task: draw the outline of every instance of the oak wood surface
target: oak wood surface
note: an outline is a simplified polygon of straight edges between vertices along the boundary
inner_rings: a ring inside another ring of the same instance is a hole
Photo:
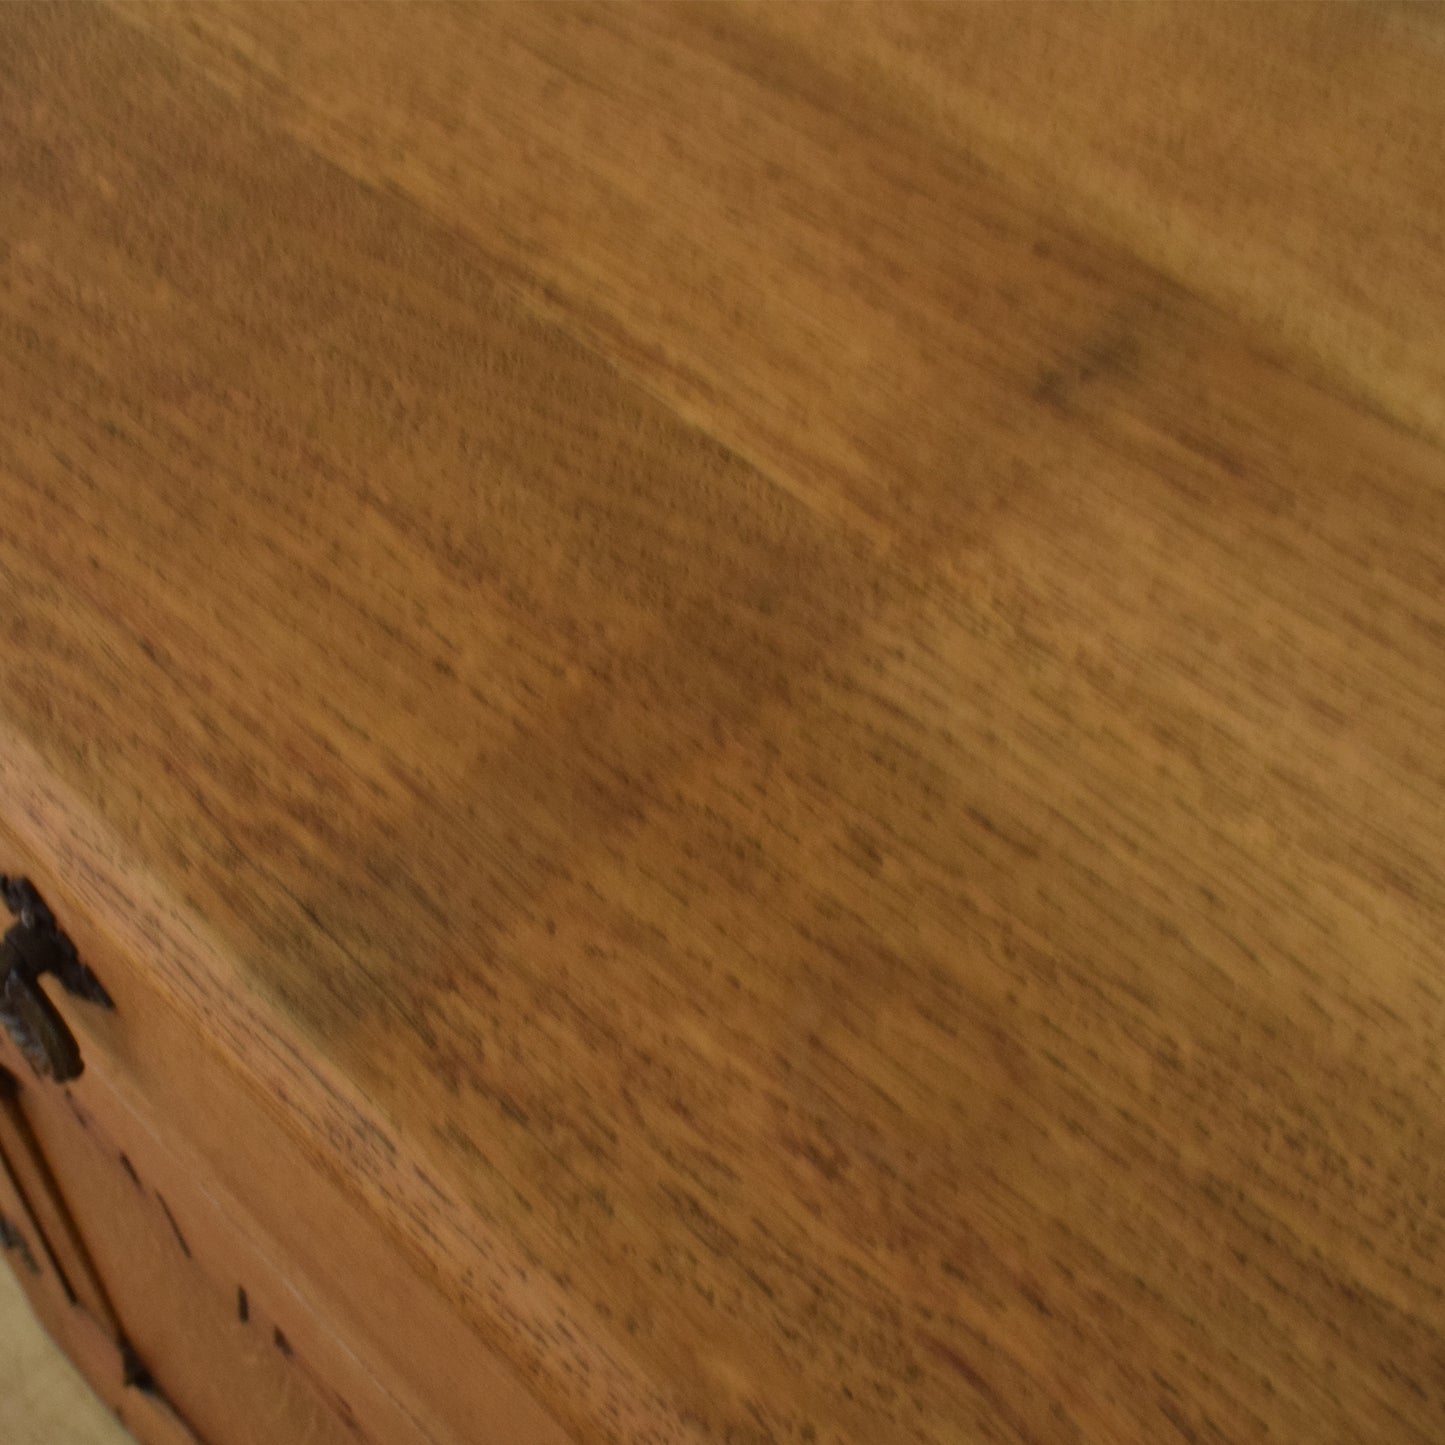
[[[1440,1071],[1445,544],[1443,48],[1438,10],[266,8],[6,9],[0,22],[0,559],[6,626],[0,778],[5,823],[136,961],[283,1150],[323,1166],[429,1290],[509,1364],[578,1441],[1421,1441],[1445,1433],[1445,1088]]]

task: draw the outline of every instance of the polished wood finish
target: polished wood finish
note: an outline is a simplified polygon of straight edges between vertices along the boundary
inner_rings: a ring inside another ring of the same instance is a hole
[[[451,1404],[480,1360],[537,1438],[640,1442],[1418,1442],[1445,1435],[1445,1098],[1440,937],[1445,908],[1445,431],[1441,20],[1432,9],[264,8],[9,9],[0,19],[0,569],[7,628],[0,809],[24,868],[60,897],[118,1015],[68,1010],[87,1056],[315,1283],[317,1307],[423,1396],[436,1441],[523,1439]],[[373,1263],[411,1290],[382,1326],[367,1320]]]

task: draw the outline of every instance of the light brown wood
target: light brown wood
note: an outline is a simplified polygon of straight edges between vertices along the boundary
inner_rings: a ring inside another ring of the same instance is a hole
[[[264,1307],[269,1279],[256,1279],[257,1307],[240,1320],[236,1280],[218,1277],[218,1261],[199,1232],[193,1241],[190,1227],[200,1208],[192,1184],[168,1195],[90,1111],[59,1090],[41,1085],[26,1090],[26,1108],[67,1199],[83,1201],[82,1229],[87,1250],[119,1312],[124,1338],[170,1405],[206,1445],[260,1445],[279,1440],[331,1445],[383,1438],[364,1430],[342,1399],[326,1388]]]
[[[24,1069],[23,1061],[7,1039],[0,1043],[0,1141],[10,1175],[24,1199],[67,1298],[86,1311],[112,1339],[118,1341],[122,1335],[111,1301],[94,1267],[61,1186],[56,1182],[54,1161],[36,1139],[30,1118],[23,1106],[16,1065]],[[32,1090],[32,1098],[42,1091]]]
[[[510,1438],[447,1408],[477,1360],[538,1402],[522,1428],[586,1442],[1419,1442],[1445,1435],[1445,1090],[1441,1072],[1445,665],[1441,31],[1438,11],[268,7],[6,10],[0,28],[0,567],[6,619],[0,816],[121,1004],[115,1019],[72,1010],[83,1048],[312,1279],[344,1338],[365,1329],[373,1262],[412,1292],[367,1346],[431,1403],[436,1440]]]
[[[10,1298],[1,1296],[0,1325],[4,1325],[5,1364],[0,1374],[8,1389],[0,1413],[6,1441],[20,1445],[62,1438],[69,1442],[102,1442],[132,1436],[143,1445],[199,1445],[195,1438],[156,1389],[141,1389],[127,1376],[125,1358],[109,1317],[94,1315],[58,1268],[53,1241],[46,1237],[45,1213],[36,1211],[11,1163],[29,1144],[15,1137],[15,1115],[9,1111],[0,1120],[0,1213],[6,1221],[8,1240],[5,1256],[31,1310],[99,1397],[99,1401],[83,1399],[76,1393],[85,1386],[56,1369],[53,1361],[37,1350],[24,1324],[14,1319]],[[96,1406],[103,1401],[124,1430],[108,1429]]]
[[[334,1174],[343,1161],[359,1170],[380,1136],[332,1089],[315,1101],[328,1145],[318,1162],[294,1150],[233,1076],[241,1061],[265,1069],[273,1092],[314,1090],[317,1073],[293,1052],[276,1056],[277,1042],[235,998],[223,1031],[214,997],[197,1000],[211,1024],[201,1029],[152,991],[156,960],[184,962],[186,945],[144,904],[147,886],[116,858],[111,877],[124,879],[126,908],[103,898],[105,919],[143,924],[122,946],[96,925],[64,882],[31,861],[16,837],[0,825],[0,854],[22,861],[115,1001],[114,1013],[76,1006],[67,1010],[87,1063],[82,1077],[62,1093],[33,1081],[25,1092],[29,1115],[58,1174],[74,1176],[77,1128],[105,1139],[102,1151],[128,1180],[111,1179],[128,1204],[135,1189],[152,1204],[148,1222],[164,1248],[175,1229],[206,1284],[195,1285],[196,1308],[213,1313],[208,1295],[225,1295],[225,1318],[242,1288],[256,1327],[235,1336],[235,1357],[217,1362],[222,1385],[233,1387],[272,1330],[286,1339],[294,1369],[362,1439],[401,1445],[494,1439],[519,1445],[560,1445],[564,1437],[502,1362],[472,1336],[445,1302],[338,1189]],[[84,1232],[130,1282],[110,1289],[125,1302],[136,1341],[172,1326],[162,1316],[174,1279],[145,1288],[150,1263],[128,1259],[103,1191],[71,1187]],[[287,1402],[258,1387],[256,1407],[244,1421],[266,1433]],[[29,802],[65,835],[66,801],[52,794]],[[69,854],[63,868],[74,879],[97,867],[92,855]],[[2,1038],[0,1055],[18,1074],[25,1066]],[[236,1055],[219,1060],[212,1049],[225,1040]],[[189,1401],[183,1378],[175,1383],[176,1397]]]

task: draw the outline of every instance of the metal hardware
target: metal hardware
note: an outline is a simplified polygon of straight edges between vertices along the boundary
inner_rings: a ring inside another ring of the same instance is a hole
[[[68,993],[108,1009],[115,1005],[92,971],[81,961],[71,940],[59,927],[54,916],[28,879],[0,875],[0,897],[17,920],[0,940],[0,1022],[37,1074],[63,1083],[79,1076],[83,1069],[79,1045],[58,1009],[37,982],[43,974],[51,973]]]

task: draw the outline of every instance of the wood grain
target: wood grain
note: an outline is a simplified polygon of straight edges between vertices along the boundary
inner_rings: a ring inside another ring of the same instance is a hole
[[[1442,63],[1435,12],[978,11],[279,7],[5,11],[0,35],[0,573],[7,619],[2,807],[21,844],[120,940],[156,940],[151,983],[296,1158],[321,1162],[430,1290],[516,1368],[578,1441],[1437,1442],[1445,1430],[1442,730],[1445,719],[1445,476],[1439,396]],[[1151,97],[1174,86],[1189,116],[1234,115],[1234,139],[1176,142]],[[1343,54],[1358,104],[1331,106]]]

